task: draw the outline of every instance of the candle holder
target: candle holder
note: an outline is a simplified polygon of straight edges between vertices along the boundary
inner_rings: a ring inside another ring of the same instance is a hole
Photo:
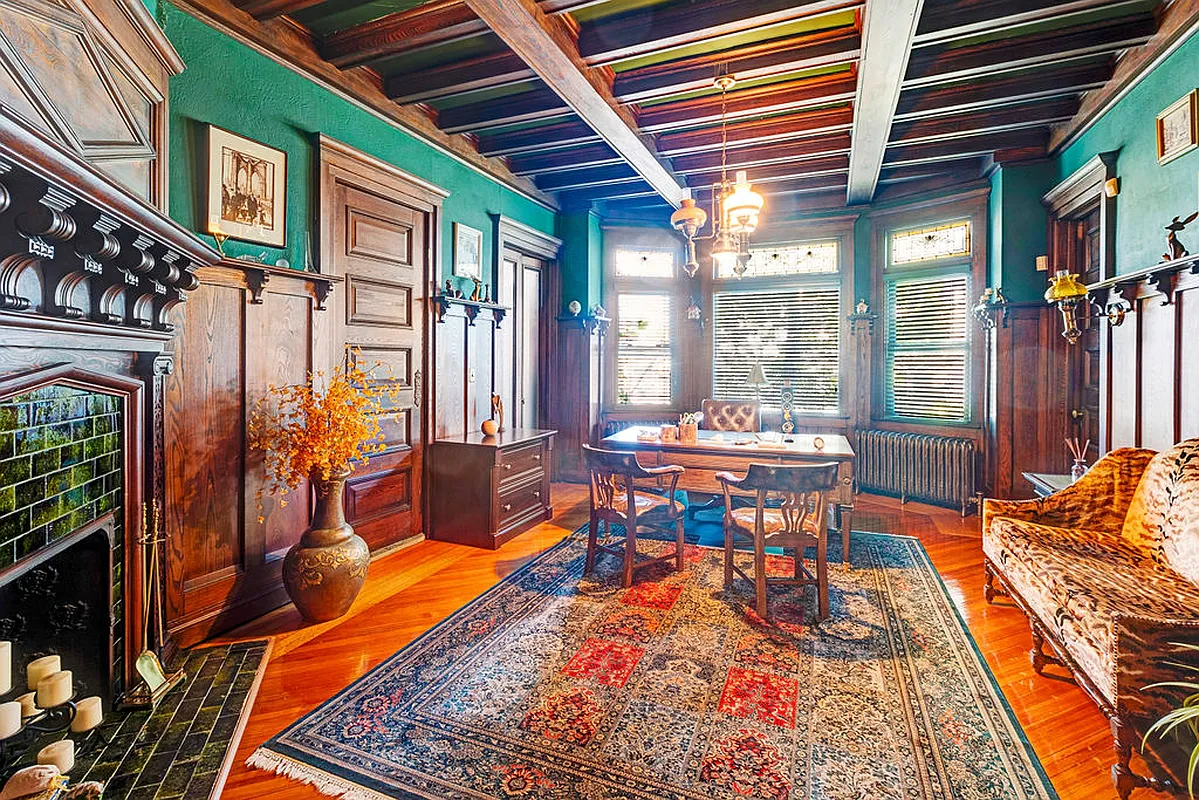
[[[27,764],[32,749],[39,740],[48,735],[68,731],[77,713],[75,696],[61,704],[50,708],[39,708],[37,714],[23,719],[21,728],[13,735],[0,740],[0,777],[7,779],[17,768]]]

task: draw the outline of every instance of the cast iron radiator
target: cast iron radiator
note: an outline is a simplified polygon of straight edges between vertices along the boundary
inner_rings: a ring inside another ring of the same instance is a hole
[[[980,496],[976,490],[976,452],[973,440],[931,435],[860,429],[856,434],[857,444],[856,474],[860,488],[899,497],[904,504],[909,499],[918,499],[959,508],[965,517],[968,505],[978,507]]]

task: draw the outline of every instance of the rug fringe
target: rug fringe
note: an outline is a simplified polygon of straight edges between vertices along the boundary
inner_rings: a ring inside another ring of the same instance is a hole
[[[374,791],[316,768],[264,748],[258,748],[246,761],[247,766],[271,772],[311,786],[323,795],[341,798],[341,800],[391,800],[388,796]]]

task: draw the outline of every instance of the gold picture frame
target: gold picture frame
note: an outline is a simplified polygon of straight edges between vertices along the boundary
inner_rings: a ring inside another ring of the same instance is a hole
[[[1156,118],[1156,135],[1158,164],[1165,164],[1194,149],[1199,147],[1199,88],[1190,92],[1163,110]]]

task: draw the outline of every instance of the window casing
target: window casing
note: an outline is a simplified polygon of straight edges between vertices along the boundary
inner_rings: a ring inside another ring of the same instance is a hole
[[[969,314],[973,266],[971,234],[974,220],[968,219],[930,226],[889,230],[886,235],[886,260],[883,272],[884,363],[882,377],[883,417],[894,420],[962,424],[972,423],[972,328]]]
[[[712,291],[712,396],[717,399],[760,398],[763,408],[774,410],[781,408],[781,391],[786,381],[794,391],[795,413],[805,415],[834,415],[842,412],[841,387],[843,320],[839,240],[829,240],[751,248],[752,257],[741,281],[716,273]],[[759,390],[745,383],[756,362],[762,364],[768,385]]]
[[[677,346],[679,304],[675,289],[679,256],[678,247],[627,243],[614,245],[610,259],[610,287],[606,294],[614,324],[614,361],[609,402],[614,409],[671,408],[676,404],[679,383]]]

